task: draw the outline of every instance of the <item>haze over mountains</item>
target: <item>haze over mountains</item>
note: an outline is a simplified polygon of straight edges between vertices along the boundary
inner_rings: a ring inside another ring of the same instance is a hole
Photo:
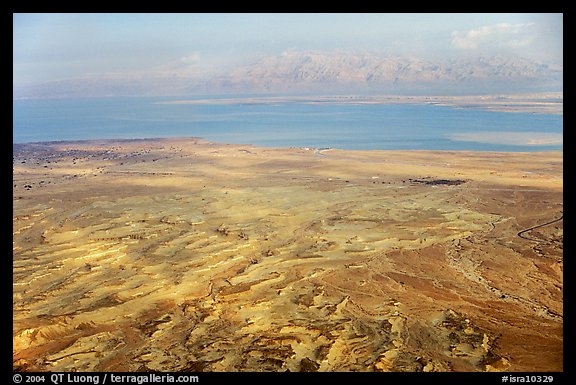
[[[543,63],[513,55],[479,56],[434,59],[410,56],[391,56],[372,52],[328,51],[287,51],[279,55],[265,57],[253,63],[220,73],[208,72],[192,68],[177,67],[137,72],[100,73],[40,83],[14,89],[14,98],[98,97],[103,96],[179,96],[205,94],[284,93],[288,94],[307,93],[360,93],[441,94],[507,93],[541,91],[562,91],[563,69],[561,65]]]

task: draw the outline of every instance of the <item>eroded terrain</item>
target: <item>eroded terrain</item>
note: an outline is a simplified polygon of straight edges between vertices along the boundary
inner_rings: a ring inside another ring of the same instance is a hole
[[[563,289],[562,153],[522,153],[350,151],[303,149],[265,149],[242,145],[221,145],[191,138],[14,145],[13,167],[13,365],[16,370],[39,371],[562,371]]]

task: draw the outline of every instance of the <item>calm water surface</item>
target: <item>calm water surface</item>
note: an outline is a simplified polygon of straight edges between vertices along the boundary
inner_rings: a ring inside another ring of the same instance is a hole
[[[273,104],[160,104],[168,98],[100,98],[96,99],[56,100],[18,100],[13,102],[13,143],[68,140],[167,137],[201,137],[211,141],[274,147],[328,147],[344,149],[427,150],[532,151],[562,150],[563,115],[495,112],[440,106],[407,104],[365,105],[285,103]]]

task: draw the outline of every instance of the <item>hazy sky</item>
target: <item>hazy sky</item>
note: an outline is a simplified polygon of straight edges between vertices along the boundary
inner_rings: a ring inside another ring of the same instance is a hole
[[[80,76],[91,73],[153,71],[173,69],[187,69],[191,72],[216,71],[251,62],[265,55],[277,55],[288,50],[343,50],[356,49],[382,52],[392,55],[434,56],[487,55],[502,53],[514,54],[557,65],[562,62],[563,33],[563,14],[283,14],[203,14],[13,14],[13,75],[14,85]]]

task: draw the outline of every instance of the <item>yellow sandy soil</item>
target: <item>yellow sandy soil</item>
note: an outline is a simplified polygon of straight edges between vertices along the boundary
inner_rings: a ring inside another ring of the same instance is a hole
[[[103,141],[16,146],[14,151],[13,202],[13,366],[20,371],[139,371],[562,371],[563,290],[562,153],[524,153],[357,151],[298,149],[267,149],[248,146],[216,144],[194,139],[165,139],[161,140]]]

